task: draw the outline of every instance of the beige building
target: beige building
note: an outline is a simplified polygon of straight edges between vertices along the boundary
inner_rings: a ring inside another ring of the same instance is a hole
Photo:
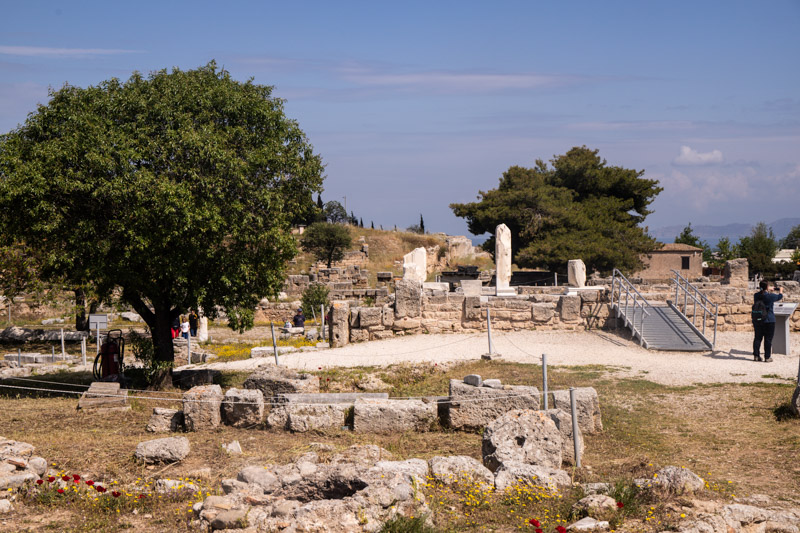
[[[632,276],[648,280],[665,280],[673,277],[672,270],[677,270],[683,277],[692,280],[702,276],[702,248],[676,243],[667,243],[647,256],[642,257],[644,268]]]

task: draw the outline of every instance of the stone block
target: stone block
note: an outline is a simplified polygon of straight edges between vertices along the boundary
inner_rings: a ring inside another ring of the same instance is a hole
[[[512,252],[511,241],[511,233],[509,228],[505,224],[501,224],[496,227],[495,238],[496,289],[498,295],[510,290]]]
[[[581,288],[585,286],[586,278],[586,267],[584,263],[581,259],[568,260],[568,283],[570,287],[574,287]]]
[[[427,253],[424,247],[420,247],[415,249],[404,256],[403,261],[403,280],[413,281],[421,284],[424,282],[427,276]]]
[[[406,317],[413,318],[421,316],[422,298],[422,283],[417,281],[404,279],[396,282],[395,287],[395,318],[402,318]]]
[[[216,381],[218,382],[221,376],[221,372],[218,370],[206,369],[184,369],[177,373],[173,380],[178,387],[186,389],[201,385],[212,384]]]
[[[571,486],[571,480],[569,474],[563,470],[541,466],[514,462],[507,462],[500,467],[495,474],[494,483],[497,491],[503,491],[516,485],[530,485],[543,487],[551,491],[555,491],[560,487]]]
[[[554,318],[555,304],[551,303],[533,303],[531,307],[531,316],[533,321],[539,323],[545,323],[550,321]]]
[[[349,326],[351,329],[360,327],[359,312],[361,308],[359,307],[351,307],[349,315]]]
[[[381,325],[382,312],[382,308],[378,307],[362,307],[359,312],[360,328],[366,328]]]
[[[460,285],[462,289],[463,295],[466,297],[481,297],[482,285],[483,287],[482,281],[478,280],[461,280]]]
[[[231,388],[226,392],[222,406],[222,415],[224,420],[227,425],[246,428],[255,426],[261,424],[264,416],[264,400],[263,393],[257,389],[241,389]]]
[[[339,300],[332,303],[331,309],[330,332],[329,336],[332,347],[340,347],[349,344],[349,306],[348,302]]]
[[[221,415],[220,408],[223,397],[222,391],[219,385],[203,385],[192,388],[183,395],[183,402],[184,422],[187,431],[196,431],[215,428],[219,426],[221,419]]]
[[[290,403],[274,407],[268,418],[268,424],[272,427],[289,430],[293,432],[305,432],[331,428],[338,429],[345,425],[347,415],[352,407],[352,404],[343,403],[339,404],[295,404]]]
[[[434,479],[445,485],[452,485],[460,483],[478,483],[490,486],[494,485],[494,476],[491,471],[484,466],[479,460],[469,456],[436,456],[429,460],[431,474]]]
[[[736,286],[747,287],[749,279],[749,272],[747,259],[743,258],[728,260],[724,266],[723,275],[721,283]]]
[[[531,410],[516,410],[507,413],[490,423],[485,429],[482,440],[482,452],[484,465],[494,472],[506,464],[513,463],[530,464],[559,469],[562,463],[562,441],[561,434],[552,419],[543,412]]]
[[[265,399],[268,399],[279,394],[296,393],[314,393],[319,392],[319,377],[308,374],[303,374],[289,368],[271,366],[273,367],[267,367],[252,374],[244,381],[243,387],[246,389],[256,389],[261,391]]]
[[[350,339],[349,339],[351,343],[369,341],[369,329],[351,329],[350,332]]]
[[[552,419],[562,436],[562,457],[564,461],[572,465],[576,465],[575,456],[575,444],[573,439],[572,422],[571,414],[560,409],[548,409],[545,413]],[[581,430],[579,425],[578,432],[578,457],[582,458],[584,449],[584,443]]]
[[[184,422],[184,415],[183,411],[174,409],[162,408],[154,408],[154,409],[146,427],[146,432],[161,433],[174,432],[183,430]]]
[[[384,306],[382,309],[382,325],[385,327],[391,327],[394,322],[394,310],[389,306]]]
[[[400,330],[408,330],[417,329],[421,327],[421,321],[417,319],[407,318],[400,318],[395,320],[393,326],[392,326],[395,331]]]
[[[560,319],[565,322],[577,322],[580,318],[581,297],[577,295],[564,295],[559,298],[558,309]]]
[[[583,433],[590,434],[596,433],[602,431],[603,427],[598,395],[596,390],[591,387],[575,388],[576,407],[579,428]],[[569,391],[556,391],[552,393],[553,397],[553,408],[562,410],[567,413],[571,413]]]
[[[482,379],[480,375],[475,374],[471,374],[464,377],[463,382],[468,385],[476,387],[480,387],[482,384]]]
[[[390,338],[394,336],[393,332],[389,330],[385,330],[381,331],[370,331],[370,340],[380,340]]]
[[[408,431],[430,431],[437,419],[437,407],[435,403],[427,403],[417,399],[407,400],[358,399],[354,405],[353,430],[358,433],[390,433]]]
[[[509,411],[523,409],[539,409],[539,392],[536,387],[528,386],[509,386],[498,389],[486,387],[477,387],[466,384],[458,380],[450,380],[450,399],[451,403],[447,413],[446,425],[454,429],[465,429],[474,430],[484,428],[490,423]]]
[[[184,459],[190,451],[190,445],[189,440],[185,437],[170,437],[143,442],[138,444],[134,455],[139,460],[147,464],[158,463],[173,463]]]

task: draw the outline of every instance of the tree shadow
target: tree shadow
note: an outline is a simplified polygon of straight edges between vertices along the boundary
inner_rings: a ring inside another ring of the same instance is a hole
[[[727,351],[715,350],[703,355],[705,357],[723,360],[752,360],[753,357],[752,352],[734,349],[731,349]]]
[[[781,422],[794,419],[800,419],[800,417],[793,412],[791,408],[791,403],[787,401],[782,403],[778,405],[772,410],[775,417],[776,421]]]

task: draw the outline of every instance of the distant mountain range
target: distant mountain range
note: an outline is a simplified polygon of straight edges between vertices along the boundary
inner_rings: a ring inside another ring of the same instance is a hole
[[[720,238],[727,237],[732,243],[736,243],[741,237],[749,235],[754,225],[735,223],[721,226],[709,225],[692,225],[693,233],[699,238],[712,246],[716,245]],[[660,242],[671,243],[684,229],[685,225],[675,225],[651,229],[649,233]],[[783,239],[793,227],[800,224],[800,218],[783,218],[768,224],[773,230],[776,239]]]

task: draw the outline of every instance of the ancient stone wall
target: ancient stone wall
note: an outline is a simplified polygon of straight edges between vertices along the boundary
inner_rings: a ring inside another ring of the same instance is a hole
[[[561,287],[516,287],[517,295],[513,297],[475,296],[427,290],[412,282],[397,281],[394,303],[376,307],[366,307],[347,304],[347,312],[340,306],[340,316],[347,316],[347,324],[341,324],[340,338],[353,342],[381,339],[397,335],[451,332],[475,332],[485,330],[487,313],[491,313],[493,328],[501,331],[529,329],[598,329],[619,326],[616,319],[611,316],[608,287],[566,295]],[[714,302],[719,304],[718,331],[752,330],[750,315],[753,290],[717,283],[703,283],[695,285]],[[664,305],[666,301],[675,299],[674,289],[665,285],[640,285],[639,290],[651,303]],[[800,301],[800,282],[778,282],[784,286],[786,300],[792,302]],[[800,330],[800,311],[792,316],[791,326],[794,331]],[[695,307],[689,304],[687,315],[692,317]],[[705,326],[713,331],[713,320],[709,319]],[[701,325],[701,317],[696,324]]]

